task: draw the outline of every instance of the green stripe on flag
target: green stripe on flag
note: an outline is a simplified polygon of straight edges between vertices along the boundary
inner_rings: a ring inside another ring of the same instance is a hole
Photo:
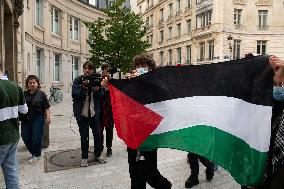
[[[170,148],[193,152],[203,156],[217,163],[229,171],[237,182],[242,185],[249,185],[253,186],[258,185],[262,182],[263,178],[265,163],[267,155],[267,152],[261,152],[252,148],[243,140],[235,136],[214,127],[203,125],[199,125],[191,127],[159,134],[150,135],[144,143],[139,148],[143,150],[149,150],[159,148]]]

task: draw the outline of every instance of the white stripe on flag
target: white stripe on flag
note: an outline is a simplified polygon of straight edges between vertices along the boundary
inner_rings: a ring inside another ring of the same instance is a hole
[[[272,107],[252,104],[236,98],[223,96],[195,96],[193,97],[189,97],[170,100],[149,104],[145,106],[164,117],[164,118],[160,124],[152,134],[158,134],[190,127],[198,125],[202,125],[211,126],[229,133],[243,140],[254,149],[263,152],[267,152],[269,148],[271,128]]]

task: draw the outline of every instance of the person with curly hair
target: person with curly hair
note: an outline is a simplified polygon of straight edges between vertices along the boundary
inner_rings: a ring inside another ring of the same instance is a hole
[[[128,147],[127,149],[128,153],[129,172],[131,180],[131,189],[146,189],[146,182],[152,187],[156,189],[170,189],[172,185],[166,178],[162,176],[157,167],[157,150],[148,151],[144,151],[137,149],[132,149]],[[136,73],[131,75],[130,78],[132,78],[138,75],[151,71],[156,68],[155,62],[151,56],[146,54],[141,54],[143,55],[138,55],[134,57],[133,61],[133,65],[136,69]]]

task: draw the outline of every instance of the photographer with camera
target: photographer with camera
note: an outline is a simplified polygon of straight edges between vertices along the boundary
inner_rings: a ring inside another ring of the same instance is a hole
[[[81,167],[88,167],[88,160],[89,138],[89,126],[92,130],[94,141],[94,160],[100,163],[107,163],[101,156],[100,128],[100,117],[102,106],[101,100],[103,93],[102,87],[106,86],[106,81],[102,79],[101,75],[94,73],[94,65],[88,61],[83,64],[83,71],[84,75],[79,76],[74,79],[72,87],[73,110],[79,129],[81,140],[81,146],[82,156]]]

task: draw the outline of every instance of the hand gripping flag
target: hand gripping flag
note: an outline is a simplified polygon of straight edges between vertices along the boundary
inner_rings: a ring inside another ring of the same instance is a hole
[[[175,67],[163,67],[129,80],[110,80],[110,88],[115,124],[118,136],[125,142],[127,146],[134,149],[139,148],[145,150],[150,150],[158,148],[171,148],[193,152],[214,161],[229,171],[236,181],[242,185],[256,185],[262,182],[265,163],[269,146],[271,129],[273,72],[268,62],[268,57],[261,56],[223,63],[206,65]]]

